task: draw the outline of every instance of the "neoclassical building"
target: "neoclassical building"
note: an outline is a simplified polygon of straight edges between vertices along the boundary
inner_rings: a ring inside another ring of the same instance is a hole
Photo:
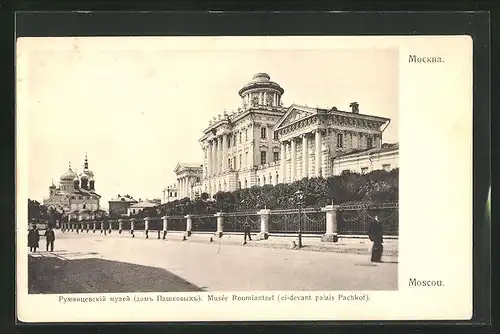
[[[178,180],[179,198],[188,197],[192,198],[203,192],[212,195],[219,191],[231,191],[256,185],[288,183],[307,177],[326,177],[338,174],[346,170],[365,173],[375,169],[392,169],[398,167],[399,144],[382,144],[382,135],[390,122],[388,118],[362,113],[358,102],[351,102],[349,111],[344,111],[337,108],[315,108],[297,104],[285,108],[280,100],[285,90],[265,73],[259,73],[254,75],[252,80],[240,89],[241,105],[236,112],[220,114],[212,119],[199,141],[202,147],[203,157],[201,164],[178,164],[175,170]]]
[[[101,196],[95,192],[95,186],[94,173],[89,167],[87,156],[86,155],[82,173],[73,171],[70,162],[68,169],[60,178],[59,187],[56,187],[53,182],[49,189],[49,197],[43,200],[43,204],[49,207],[53,207],[75,218],[86,218],[94,211],[100,209],[100,200]]]

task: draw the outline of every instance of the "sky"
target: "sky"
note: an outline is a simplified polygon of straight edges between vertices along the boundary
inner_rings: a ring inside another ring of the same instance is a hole
[[[336,48],[330,45],[324,48],[301,48],[296,42],[269,43],[269,39],[234,38],[223,42],[209,38],[183,37],[181,41],[171,37],[149,39],[144,38],[44,38],[28,39],[18,43],[17,50],[18,86],[18,98],[24,98],[24,103],[18,103],[17,113],[27,113],[26,133],[21,134],[27,140],[29,166],[28,171],[28,197],[40,201],[47,196],[52,179],[57,185],[60,175],[66,171],[70,162],[73,170],[82,171],[86,152],[90,169],[94,170],[96,192],[101,195],[101,206],[107,207],[107,201],[118,194],[129,194],[138,199],[161,198],[163,188],[175,182],[174,169],[178,162],[202,162],[202,150],[198,141],[211,118],[224,112],[236,110],[241,104],[238,90],[252,79],[254,73],[265,72],[285,90],[282,100],[285,106],[295,103],[315,107],[330,108],[334,106],[341,110],[349,111],[349,102],[359,102],[361,113],[391,118],[391,123],[382,136],[384,142],[398,142],[398,86],[398,50],[378,48]]]

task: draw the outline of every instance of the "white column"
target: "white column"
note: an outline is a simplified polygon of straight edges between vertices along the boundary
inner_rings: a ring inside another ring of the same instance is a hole
[[[222,172],[222,163],[223,165],[222,156],[222,137],[218,137],[218,147],[217,160],[218,158],[217,165],[217,172],[220,173]]]
[[[217,231],[216,233],[220,236],[222,236],[223,231],[224,217],[223,213],[219,212],[214,215],[217,219]]]
[[[180,193],[181,191],[180,182],[180,178],[178,178],[177,181],[177,190],[178,196],[180,199],[181,195]]]
[[[269,230],[269,220],[270,210],[268,209],[263,209],[259,211],[259,213],[261,220],[261,226],[260,237],[266,239],[268,238]]]
[[[321,153],[322,155],[321,148],[321,132],[318,130],[316,130],[315,135],[315,176],[318,177],[321,175]]]
[[[212,173],[212,142],[210,141],[206,149],[207,151],[207,173],[206,177],[210,177]]]
[[[185,216],[186,220],[186,232],[191,232],[192,228],[192,216],[188,214],[188,215]]]
[[[295,181],[296,179],[296,140],[297,139],[293,138],[291,140],[291,182]]]
[[[262,105],[263,103],[263,93],[261,92],[259,92],[259,105]]]
[[[281,163],[281,181],[282,183],[286,183],[286,149],[285,142],[281,142],[281,146],[280,150],[281,158],[280,165]]]
[[[217,164],[217,140],[215,137],[212,141],[212,153],[211,151],[212,157],[212,171],[211,175],[215,175],[217,172],[216,166]]]
[[[225,172],[228,170],[227,152],[228,152],[227,146],[228,142],[228,134],[223,134],[222,137],[222,151],[223,167],[222,171]]]
[[[321,240],[324,242],[336,242],[338,241],[337,232],[337,207],[334,205],[329,205],[323,208],[322,207],[322,211],[326,213],[326,233],[322,236]]]
[[[167,216],[163,216],[162,218],[163,224],[162,229],[163,231],[167,231]]]
[[[263,104],[266,105],[267,105],[267,92],[264,92],[263,95]]]
[[[307,134],[303,134],[302,137],[302,149],[303,175],[301,176],[306,177],[308,177],[308,163],[309,159],[308,150],[308,139]]]

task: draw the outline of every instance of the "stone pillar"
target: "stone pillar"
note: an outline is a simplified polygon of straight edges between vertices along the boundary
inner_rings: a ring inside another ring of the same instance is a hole
[[[177,189],[178,189],[177,193],[178,195],[178,199],[181,199],[182,197],[182,179],[180,176],[178,179],[178,185]]]
[[[227,147],[228,141],[228,136],[227,134],[223,134],[222,137],[222,167],[222,172],[226,172],[228,169],[227,153],[228,149]]]
[[[96,229],[96,223],[94,220],[93,225],[93,233],[95,233]]]
[[[223,136],[220,136],[218,139],[218,162],[217,166],[218,174],[222,173],[223,170],[222,169],[224,163],[223,158]]]
[[[268,239],[269,231],[269,222],[270,210],[268,209],[263,209],[258,212],[260,216],[261,220],[261,225],[260,232],[258,236],[259,239]]]
[[[309,166],[308,161],[309,163],[308,144],[308,139],[307,134],[303,134],[302,137],[302,160],[303,166],[302,170],[303,174],[302,176],[305,178],[309,176],[308,173]]]
[[[212,171],[211,175],[213,176],[213,175],[217,174],[217,167],[216,169],[217,163],[217,140],[215,137],[212,141],[212,153],[211,151],[212,157]]]
[[[131,228],[130,232],[132,235],[132,237],[135,237],[134,232],[134,227],[136,219],[134,218],[133,217],[130,221],[131,225]]]
[[[337,227],[337,206],[333,205],[329,205],[323,208],[322,207],[322,211],[326,213],[326,233],[321,237],[321,241],[326,242],[338,242]]]
[[[318,177],[322,175],[321,166],[321,153],[322,155],[321,148],[321,132],[318,130],[316,130],[315,135],[315,176]]]
[[[123,226],[123,219],[119,219],[118,221],[119,225],[118,228],[119,230],[119,234],[123,233],[122,232]]]
[[[145,217],[144,219],[145,225],[145,237],[147,238],[149,237],[148,233],[149,235],[149,223],[150,219],[149,217]]]
[[[282,183],[286,183],[286,149],[285,142],[281,142],[280,153],[281,156],[280,161],[280,166],[281,172],[280,170],[281,177],[281,181]]]
[[[295,138],[292,138],[291,143],[291,182],[292,182],[296,180],[296,142]]]
[[[86,232],[88,233],[90,229],[90,224],[91,223],[87,222],[86,227]]]
[[[163,239],[167,238],[166,237],[168,225],[168,220],[167,216],[163,216],[162,218],[163,226]]]
[[[218,237],[222,237],[223,233],[224,215],[222,212],[219,212],[214,215],[217,219],[217,230],[216,235],[217,233]]]
[[[212,143],[211,140],[208,144],[207,148],[206,146],[207,165],[207,175],[205,175],[205,178],[210,177],[212,173]]]
[[[185,216],[186,220],[186,233],[188,237],[191,235],[192,225],[192,216],[189,214]]]
[[[100,225],[101,233],[103,233],[104,229],[104,222],[101,222]]]

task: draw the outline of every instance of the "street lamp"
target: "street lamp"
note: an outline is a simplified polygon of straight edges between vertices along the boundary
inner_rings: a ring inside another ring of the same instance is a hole
[[[294,195],[295,195],[296,204],[297,204],[299,212],[299,222],[298,241],[298,247],[301,248],[302,246],[302,226],[301,209],[304,204],[303,199],[304,201],[304,195],[302,191],[301,190],[297,190],[299,191],[296,191]]]

